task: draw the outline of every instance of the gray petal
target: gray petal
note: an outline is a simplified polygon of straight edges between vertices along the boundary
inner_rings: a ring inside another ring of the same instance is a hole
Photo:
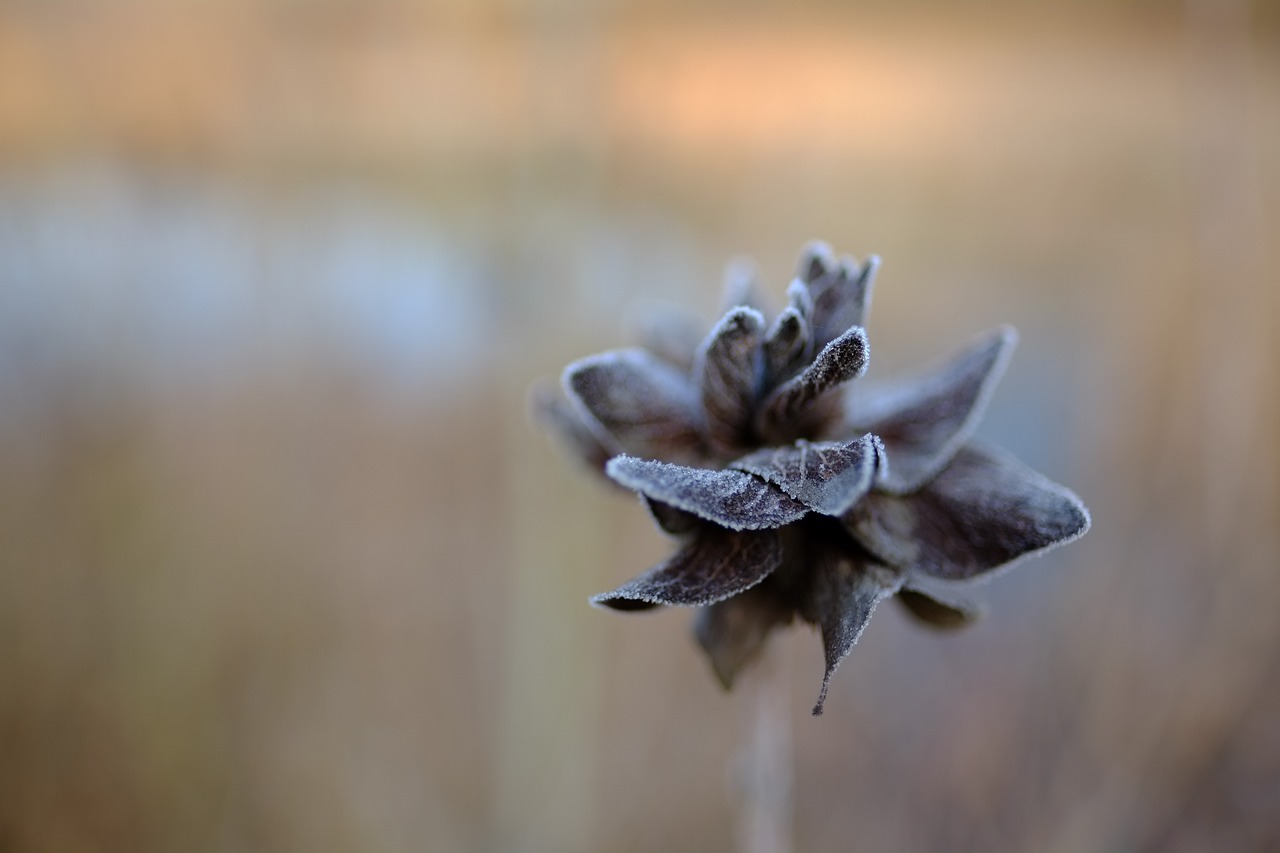
[[[884,441],[890,465],[877,484],[879,489],[897,494],[907,493],[917,488],[945,466],[953,454],[971,435],[1010,357],[1017,340],[1016,330],[1006,326],[985,334],[945,362],[922,376],[876,391],[856,390],[848,405],[850,420],[858,424],[859,429],[875,433]]]
[[[812,330],[809,318],[813,307],[809,291],[797,281],[792,283],[788,290],[789,304],[778,316],[766,335],[763,348],[764,360],[764,375],[767,386],[773,386],[794,375],[809,359],[812,347]]]
[[[814,307],[812,320],[816,345],[821,346],[838,337],[852,327],[865,325],[875,277],[881,263],[878,257],[871,256],[860,266],[851,258],[842,258],[833,274],[811,286],[814,297]]]
[[[883,449],[875,436],[869,434],[849,442],[824,442],[812,443],[802,439],[790,446],[763,449],[732,462],[731,467],[756,475],[776,485],[789,495],[815,511],[830,516],[843,516],[869,489]]]
[[[708,526],[694,541],[665,562],[612,591],[592,597],[592,603],[623,610],[644,609],[643,605],[705,606],[719,602],[743,592],[761,582],[781,564],[783,552],[779,538],[774,531],[736,533]]]
[[[801,609],[804,618],[820,627],[823,639],[825,659],[825,672],[819,696],[812,712],[816,717],[822,713],[831,677],[857,641],[879,602],[896,592],[901,582],[900,575],[884,566],[856,559],[847,555],[832,555],[814,570],[812,583]]]
[[[865,331],[861,328],[852,328],[826,346],[804,371],[778,388],[769,396],[761,410],[759,426],[761,433],[772,438],[783,436],[823,394],[860,375],[865,371],[868,359],[868,346]]]
[[[748,474],[733,470],[714,471],[622,456],[609,460],[605,472],[618,483],[651,498],[698,516],[717,525],[735,530],[760,529],[778,527],[798,520],[808,512],[808,508],[776,487]]]
[[[588,466],[603,471],[606,462],[613,455],[597,437],[596,431],[589,427],[580,413],[572,406],[555,394],[552,388],[540,383],[534,387],[530,400],[531,409],[536,419],[548,428],[566,448]]]
[[[847,528],[870,552],[886,562],[940,579],[959,580],[977,576],[1017,559],[1078,538],[1089,528],[1090,514],[1074,494],[1004,454],[970,445],[961,449],[947,468],[913,495],[899,496],[871,492],[844,517]]]
[[[753,308],[740,307],[729,311],[711,332],[699,354],[695,370],[706,420],[708,436],[715,447],[731,452],[742,445],[748,437],[761,377],[760,344],[764,326],[763,316]]]
[[[597,438],[611,450],[650,457],[684,458],[695,453],[701,444],[696,391],[686,374],[642,349],[626,349],[597,354],[570,364],[563,374],[563,386],[588,415],[587,424],[599,428]]]
[[[694,625],[695,637],[709,657],[714,672],[724,689],[730,689],[738,674],[757,659],[763,650],[769,633],[775,626],[788,624],[792,616],[791,608],[770,592],[766,584],[699,610]]]
[[[911,615],[921,622],[935,628],[950,630],[966,626],[980,618],[981,613],[977,608],[955,602],[944,601],[930,593],[908,587],[899,590],[896,598]]]

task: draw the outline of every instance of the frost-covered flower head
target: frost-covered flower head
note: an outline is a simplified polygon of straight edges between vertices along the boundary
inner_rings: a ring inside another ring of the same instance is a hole
[[[1091,524],[1087,510],[1074,494],[1000,452],[968,441],[1015,344],[1015,331],[1006,326],[981,336],[947,361],[908,380],[846,395],[850,381],[865,373],[869,349],[864,325],[878,260],[838,259],[821,243],[807,247],[787,294],[788,304],[769,324],[756,306],[753,282],[730,269],[730,308],[700,344],[683,343],[677,328],[657,328],[648,347],[609,351],[574,362],[562,374],[568,401],[544,394],[536,401],[546,421],[590,464],[640,496],[658,525],[679,543],[674,556],[614,590],[594,597],[593,603],[624,612],[670,605],[698,607],[695,634],[725,687],[759,655],[770,631],[798,616],[821,629],[827,665],[814,714],[821,714],[831,676],[854,645],[878,603],[893,596],[914,616],[937,627],[963,626],[975,613],[955,600],[953,587],[1025,556],[1078,538]]]

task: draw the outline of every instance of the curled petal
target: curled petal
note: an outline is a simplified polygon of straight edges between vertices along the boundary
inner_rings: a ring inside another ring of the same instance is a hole
[[[760,415],[760,431],[767,436],[785,435],[802,417],[807,409],[827,392],[865,372],[869,351],[865,330],[857,326],[849,330],[827,345],[804,371],[776,389],[765,402]]]
[[[821,346],[838,337],[853,326],[864,326],[875,279],[881,262],[877,256],[871,256],[860,266],[851,258],[843,258],[832,275],[828,276],[826,288],[814,290],[813,326],[816,343]]]
[[[733,530],[750,530],[778,527],[799,520],[809,509],[776,487],[758,478],[736,470],[706,470],[624,456],[609,460],[605,472],[616,482],[649,498],[696,515],[703,519]]]
[[[825,672],[818,698],[812,712],[816,716],[822,713],[832,675],[857,641],[879,602],[897,591],[901,583],[900,574],[877,563],[856,559],[846,554],[838,556],[832,554],[827,557],[824,565],[817,568],[801,609],[804,618],[820,627],[824,644]]]
[[[911,615],[921,622],[935,628],[950,630],[966,626],[980,618],[981,613],[977,608],[961,603],[944,601],[929,592],[909,587],[905,587],[899,590],[896,598]]]
[[[613,591],[592,597],[592,603],[622,610],[646,609],[646,605],[704,606],[736,596],[761,582],[781,564],[783,552],[778,535],[772,531],[737,533],[708,526],[691,543],[668,560]]]
[[[685,374],[675,367],[640,349],[628,349],[603,353],[574,362],[565,369],[562,382],[566,390],[589,417],[583,420],[598,430],[597,437],[603,445],[614,451],[646,456],[684,457],[696,451],[701,442],[696,391]]]
[[[849,442],[824,442],[812,443],[802,439],[790,446],[763,449],[732,462],[730,467],[756,475],[775,485],[816,512],[831,516],[843,516],[869,489],[884,448],[875,436],[869,434]]]
[[[951,580],[972,578],[1023,557],[1079,538],[1091,525],[1088,511],[1074,494],[1008,456],[970,445],[961,449],[938,476],[912,495],[900,496],[871,492],[844,517],[846,526],[866,549],[885,562],[933,577]]]
[[[739,307],[728,312],[709,335],[699,355],[695,371],[706,416],[708,436],[715,447],[729,450],[741,446],[748,436],[761,378],[760,346],[764,325],[763,316],[753,308]]]
[[[947,361],[919,378],[894,384],[877,392],[855,393],[849,405],[850,417],[862,429],[877,434],[884,441],[891,466],[876,485],[882,490],[899,495],[913,491],[944,467],[958,448],[969,438],[1009,360],[1017,339],[1016,330],[1006,326],[983,335]]]
[[[694,625],[695,637],[709,657],[715,675],[725,689],[730,689],[738,674],[758,658],[772,629],[791,621],[792,611],[781,599],[771,594],[766,584],[699,610]]]
[[[552,388],[539,384],[534,387],[530,402],[534,416],[555,434],[562,444],[588,466],[602,471],[609,458],[613,455],[597,436],[597,431],[589,427],[583,417],[577,410],[555,394]]]

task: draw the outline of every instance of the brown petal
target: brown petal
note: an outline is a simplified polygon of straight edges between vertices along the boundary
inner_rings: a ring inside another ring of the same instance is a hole
[[[756,475],[776,485],[789,495],[815,511],[829,516],[840,516],[849,510],[869,489],[883,449],[876,437],[869,434],[849,442],[811,442],[801,439],[793,445],[757,451],[731,463],[731,467]]]
[[[616,453],[625,452],[647,457],[685,458],[696,453],[701,441],[698,426],[698,408],[696,392],[686,374],[642,349],[627,349],[603,353],[582,359],[569,365],[562,376],[565,389],[590,417],[585,419],[589,427],[598,425],[597,439]]]
[[[772,438],[786,436],[787,432],[822,395],[865,372],[868,359],[868,345],[865,331],[861,328],[852,328],[826,346],[804,371],[775,390],[765,402],[761,410],[759,426],[761,433]]]
[[[792,618],[792,610],[768,589],[769,585],[765,584],[699,610],[694,625],[695,637],[709,657],[714,672],[724,689],[730,689],[738,674],[757,659],[763,650],[769,633],[775,626],[787,624]]]
[[[875,433],[884,441],[890,466],[877,483],[879,489],[896,494],[912,492],[945,466],[955,452],[972,434],[1009,359],[1017,339],[1015,329],[1005,326],[985,334],[942,364],[918,378],[893,384],[878,391],[857,388],[848,406],[851,420],[863,430]]]
[[[605,471],[615,481],[650,498],[694,514],[717,525],[735,530],[759,529],[777,527],[799,520],[809,509],[776,487],[748,474],[733,470],[713,471],[621,456],[610,460]]]
[[[703,606],[722,601],[743,592],[761,582],[781,564],[783,552],[779,538],[774,531],[739,533],[707,526],[690,544],[665,562],[612,591],[592,597],[592,603],[622,610],[642,609],[647,605]]]
[[[753,308],[739,307],[728,312],[712,331],[700,351],[695,370],[706,420],[708,437],[716,448],[729,452],[741,447],[748,437],[761,378],[760,345],[764,324],[763,316]]]
[[[847,528],[869,551],[885,562],[938,578],[960,580],[983,574],[1024,556],[1075,540],[1091,525],[1088,511],[1074,494],[1008,456],[970,445],[961,449],[946,469],[915,493],[903,497],[871,492],[844,517]]]
[[[956,602],[946,602],[932,594],[918,589],[906,587],[899,590],[896,598],[913,617],[931,627],[946,630],[957,629],[968,625],[980,618],[981,612],[977,608]]]
[[[801,609],[804,618],[820,627],[823,639],[825,659],[825,672],[818,699],[811,713],[821,715],[832,675],[857,641],[879,602],[896,592],[901,583],[900,574],[884,566],[846,554],[836,555],[833,551],[813,572],[812,581]]]

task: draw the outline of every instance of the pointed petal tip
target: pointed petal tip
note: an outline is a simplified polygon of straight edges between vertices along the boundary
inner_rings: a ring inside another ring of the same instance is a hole
[[[817,701],[811,711],[811,716],[818,717],[823,715],[825,703],[830,682],[830,675],[828,674],[823,680]]]

